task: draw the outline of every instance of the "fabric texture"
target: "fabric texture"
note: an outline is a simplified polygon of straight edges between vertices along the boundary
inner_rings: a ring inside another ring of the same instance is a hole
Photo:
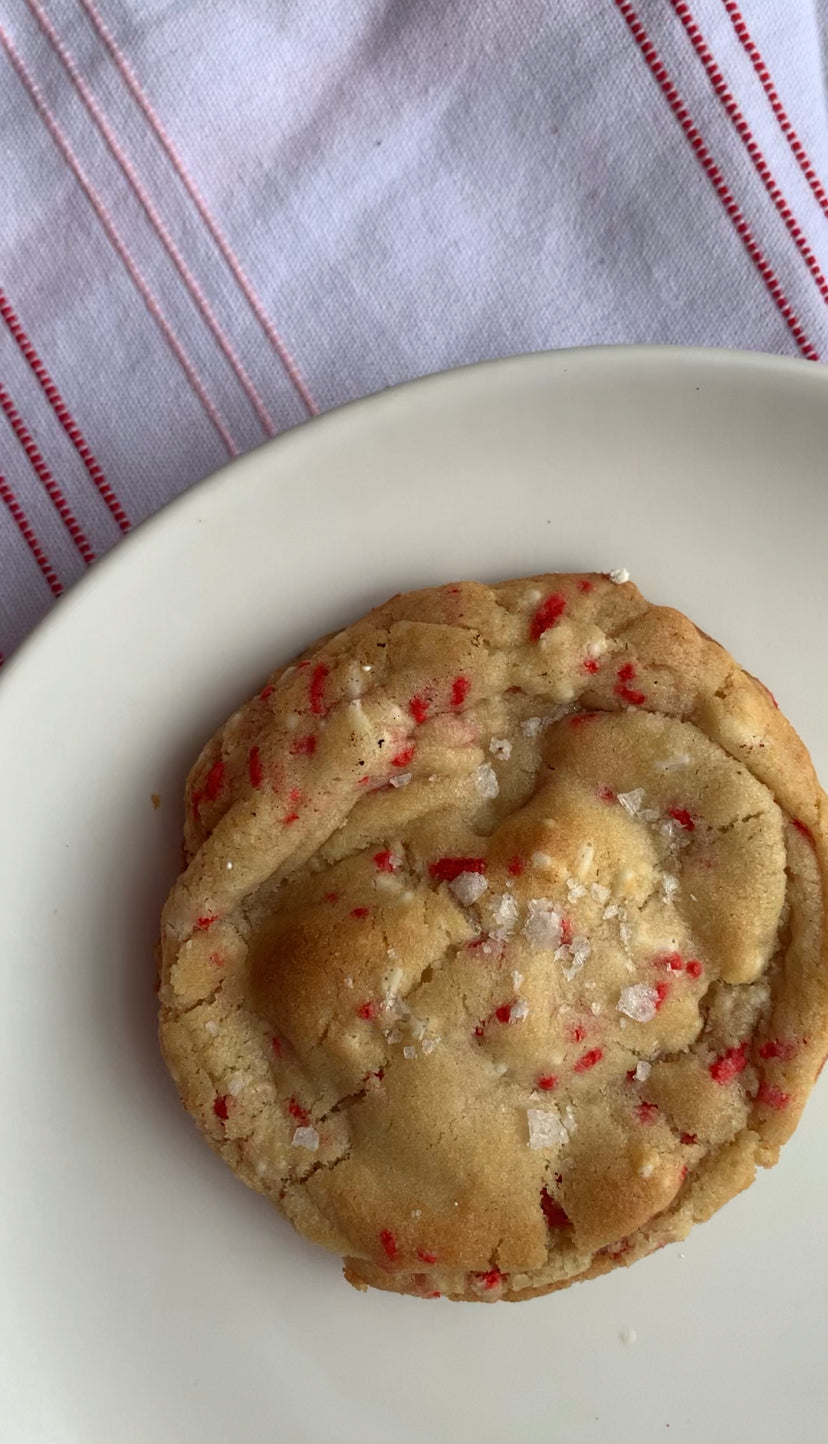
[[[0,653],[7,657],[57,598],[133,525],[233,456],[332,406],[431,371],[506,354],[584,344],[657,341],[762,350],[818,361],[828,355],[828,133],[823,66],[824,0],[306,0],[0,0]]]

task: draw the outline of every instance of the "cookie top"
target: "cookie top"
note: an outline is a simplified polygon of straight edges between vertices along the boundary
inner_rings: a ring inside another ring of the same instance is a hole
[[[278,1204],[304,1235],[344,1255],[350,1281],[402,1292],[485,1299],[526,1297],[614,1267],[681,1236],[749,1182],[792,1132],[828,1046],[828,973],[824,919],[825,804],[806,750],[765,689],[679,612],[650,605],[622,575],[552,575],[490,587],[469,582],[397,597],[274,675],[206,746],[187,783],[184,871],[167,901],[162,924],[161,1043],[185,1105],[235,1172]]]

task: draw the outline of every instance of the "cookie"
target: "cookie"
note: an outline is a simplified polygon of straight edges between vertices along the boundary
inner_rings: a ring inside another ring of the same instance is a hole
[[[806,750],[766,689],[679,612],[649,604],[623,575],[552,575],[490,587],[468,582],[396,597],[272,676],[205,747],[186,784],[185,868],[162,917],[161,1046],[186,1108],[233,1171],[274,1202],[306,1237],[344,1256],[346,1277],[357,1286],[468,1300],[525,1299],[628,1263],[687,1233],[778,1159],[828,1050],[824,799]]]

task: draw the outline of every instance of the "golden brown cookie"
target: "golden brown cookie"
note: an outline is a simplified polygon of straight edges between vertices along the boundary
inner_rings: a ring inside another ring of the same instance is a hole
[[[468,582],[397,597],[274,675],[206,746],[187,783],[184,871],[164,908],[160,1040],[186,1109],[237,1174],[280,1206],[301,1233],[346,1257],[346,1275],[356,1286],[465,1299],[526,1298],[629,1262],[686,1233],[773,1162],[793,1129],[828,1048],[828,965],[825,928],[826,804],[806,750],[765,689],[680,613],[650,605],[622,575],[552,575],[490,587]]]

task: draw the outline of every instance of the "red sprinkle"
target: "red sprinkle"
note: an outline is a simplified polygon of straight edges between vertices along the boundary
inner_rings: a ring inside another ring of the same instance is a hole
[[[814,846],[814,838],[811,830],[800,818],[792,818],[791,821],[793,827],[804,837]]]
[[[573,1024],[569,1030],[569,1034],[572,1041],[577,1042],[582,1042],[586,1037],[586,1029],[583,1024]]]
[[[273,684],[266,684],[261,690],[258,696],[260,701],[266,701],[273,693],[275,689]]]
[[[292,743],[290,750],[292,754],[296,756],[303,755],[313,755],[316,749],[317,743],[317,739],[316,735],[312,733],[297,739]]]
[[[779,1059],[783,1061],[790,1061],[798,1051],[798,1043],[794,1040],[774,1039],[768,1041],[761,1045],[758,1051],[761,1059]]]
[[[282,1055],[283,1048],[282,1041],[278,1036],[274,1035],[271,1039],[271,1044],[273,1051],[278,1058]]]
[[[655,966],[664,969],[668,969],[677,972],[682,971],[684,965],[680,954],[676,952],[671,954],[661,955],[655,959]]]
[[[745,1068],[747,1064],[746,1051],[747,1044],[743,1043],[738,1047],[729,1049],[710,1065],[709,1071],[715,1082],[721,1085],[727,1084],[737,1077]]]
[[[496,1008],[494,1015],[498,1022],[502,1024],[507,1024],[511,1021],[512,1003],[505,1003]]]
[[[348,916],[358,919],[362,919],[369,916],[369,908],[364,906],[354,907],[350,912]]]
[[[581,578],[578,583],[578,589],[583,593],[590,593],[593,589],[593,584],[588,578]]]
[[[654,1123],[658,1115],[659,1111],[657,1105],[651,1102],[643,1101],[638,1104],[636,1111],[636,1116],[641,1123],[648,1125]]]
[[[288,1113],[301,1125],[306,1126],[310,1120],[310,1115],[308,1111],[295,1097],[291,1097],[288,1102]]]
[[[324,901],[330,904],[336,903],[339,899],[339,894],[334,891],[329,891],[324,894]]]
[[[571,1226],[571,1222],[562,1206],[549,1193],[545,1185],[541,1190],[541,1207],[549,1228],[553,1229],[564,1228]]]
[[[569,918],[565,916],[561,919],[561,946],[571,946],[573,935],[571,922]]]
[[[415,749],[413,745],[409,745],[392,757],[391,762],[392,766],[400,768],[409,765],[413,759],[415,753]]]
[[[213,1105],[213,1112],[222,1122],[226,1122],[228,1118],[228,1099],[226,1095],[216,1096]]]
[[[429,1250],[419,1249],[417,1252],[417,1258],[429,1265],[433,1265],[437,1263],[437,1255]]]
[[[608,805],[617,802],[616,794],[613,790],[606,786],[602,786],[597,789],[597,796],[603,803]]]
[[[703,974],[703,966],[699,960],[695,959],[690,959],[686,965],[686,972],[692,979],[697,979]]]
[[[590,674],[597,674],[600,668],[599,660],[589,657],[583,661],[583,669]]]
[[[456,708],[461,707],[467,698],[470,688],[470,682],[468,678],[464,676],[457,676],[453,682],[451,692],[451,705]]]
[[[410,714],[418,725],[423,724],[427,720],[432,700],[423,693],[419,693],[411,698],[408,705]]]
[[[585,724],[596,720],[600,714],[596,711],[585,711],[573,714],[570,718],[569,721],[571,727],[579,727]]]
[[[622,665],[617,672],[617,679],[614,691],[615,695],[631,705],[640,706],[647,700],[644,694],[628,685],[636,678],[636,669],[633,663],[629,662]]]
[[[438,881],[453,881],[462,873],[467,872],[481,874],[486,872],[486,862],[485,858],[463,857],[443,857],[429,865],[429,872],[431,877]]]
[[[207,778],[205,788],[205,795],[208,801],[215,801],[220,793],[224,782],[225,772],[225,763],[221,760],[217,760],[210,769]]]
[[[538,641],[542,635],[556,624],[564,612],[566,605],[566,598],[560,593],[553,593],[540,604],[532,619],[530,627],[530,637],[532,641]]]
[[[760,1086],[757,1095],[757,1101],[774,1110],[779,1111],[783,1110],[790,1104],[790,1095],[763,1081]]]
[[[206,931],[216,923],[219,919],[217,914],[212,913],[200,916],[196,922],[195,931]]]
[[[599,1048],[595,1048],[584,1054],[574,1065],[574,1071],[579,1073],[587,1071],[596,1065],[603,1057],[603,1051]]]
[[[547,1074],[539,1077],[536,1082],[536,1087],[543,1091],[551,1091],[555,1089],[559,1081],[557,1075]]]
[[[668,810],[668,815],[684,829],[693,832],[695,829],[695,822],[690,812],[686,809],[677,807],[673,807]]]
[[[680,1142],[686,1146],[695,1146],[698,1142],[697,1135],[690,1132],[682,1132],[680,1135]]]
[[[315,667],[311,677],[309,689],[309,696],[311,712],[315,715],[324,716],[327,710],[324,699],[325,685],[326,680],[329,675],[329,668],[323,663],[319,663]]]
[[[369,1000],[360,1005],[356,1011],[359,1018],[368,1021],[374,1021],[378,1015],[378,1007],[375,1001]]]
[[[507,864],[507,871],[511,876],[518,877],[522,875],[525,869],[525,861],[519,856],[515,856],[510,858]]]
[[[210,962],[215,966],[220,968],[224,966],[226,960],[224,954],[218,950],[216,950],[210,954]]]
[[[486,1291],[490,1291],[498,1287],[503,1281],[505,1277],[496,1266],[487,1272],[474,1274],[473,1277],[478,1287]]]
[[[373,860],[378,870],[382,872],[390,873],[394,873],[397,868],[399,860],[391,851],[386,849],[375,854]]]
[[[670,983],[666,980],[659,980],[655,986],[656,997],[655,1006],[657,1012],[660,1009],[666,1000],[670,990]]]
[[[380,1231],[379,1239],[385,1254],[389,1262],[394,1262],[398,1256],[399,1251],[397,1241],[393,1232],[387,1229]]]
[[[474,1037],[481,1040],[485,1034],[485,1020],[476,1025],[474,1032]]]
[[[259,746],[253,746],[250,750],[248,758],[248,769],[251,786],[256,789],[261,787],[263,780],[263,769]]]

